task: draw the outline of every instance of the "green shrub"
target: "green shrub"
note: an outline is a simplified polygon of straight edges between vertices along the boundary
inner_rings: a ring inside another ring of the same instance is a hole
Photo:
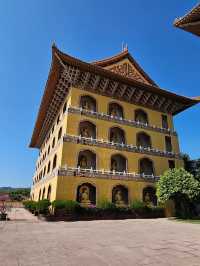
[[[130,206],[130,208],[135,210],[140,209],[142,209],[146,207],[145,203],[141,201],[137,200],[136,200],[132,202]]]
[[[37,209],[37,205],[38,203],[34,201],[30,200],[26,200],[28,201],[23,201],[23,204],[25,208],[31,211],[35,211]]]
[[[63,209],[69,212],[75,211],[76,208],[78,208],[79,204],[78,202],[71,200],[56,200],[52,202],[52,207],[56,209]]]
[[[105,210],[112,210],[116,209],[116,205],[113,203],[109,201],[103,200],[105,201],[101,201],[98,205],[97,207],[100,209]]]
[[[186,195],[189,200],[193,200],[199,196],[200,194],[200,184],[192,175],[182,168],[178,169],[174,168],[176,169],[171,169],[165,172],[160,178],[157,184],[157,195],[160,203],[161,202],[165,202],[170,199],[177,195]]]
[[[44,199],[39,201],[38,201],[36,210],[40,213],[43,214],[47,213],[49,209],[49,207],[51,204],[49,200],[48,199]]]

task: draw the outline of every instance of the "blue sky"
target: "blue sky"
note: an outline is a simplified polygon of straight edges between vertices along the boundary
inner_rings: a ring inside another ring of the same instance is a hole
[[[150,76],[162,87],[176,93],[192,97],[200,95],[199,81],[200,39],[193,35],[173,27],[173,20],[177,17],[181,16],[195,5],[198,1],[188,0],[165,1],[161,0],[148,1],[134,0],[125,1],[112,0],[108,1],[86,0],[69,1],[61,0],[35,0],[29,1],[25,0],[15,1],[0,1],[0,76],[1,80],[0,113],[0,145],[1,149],[0,156],[1,165],[0,186],[30,186],[38,151],[28,147],[39,105],[48,75],[51,59],[51,46],[54,41],[60,49],[72,55],[87,61],[104,58],[120,52],[122,41],[126,42],[133,56]],[[193,158],[200,158],[200,145],[199,139],[200,123],[194,121],[199,121],[200,113],[200,106],[196,106],[180,114],[175,117],[175,126],[179,134],[181,150],[187,153]]]

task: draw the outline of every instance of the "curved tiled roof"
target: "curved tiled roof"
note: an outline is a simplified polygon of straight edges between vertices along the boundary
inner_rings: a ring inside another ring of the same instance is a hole
[[[148,83],[152,85],[157,86],[156,84],[148,75],[140,66],[131,55],[128,51],[128,49],[125,49],[125,50],[118,54],[108,58],[106,58],[102,60],[92,62],[92,64],[105,68],[106,68],[115,64],[125,59],[128,59],[138,72]],[[134,77],[136,80],[141,81],[141,79],[137,77],[140,75],[135,75],[135,77]]]
[[[162,107],[162,112],[169,112],[173,114],[176,114],[200,102],[200,98],[193,99],[178,95],[162,89],[157,86],[140,82],[131,78],[129,78],[113,72],[100,66],[101,65],[107,64],[110,59],[105,60],[94,63],[87,63],[66,54],[62,52],[54,46],[52,48],[52,61],[50,70],[44,93],[42,99],[39,110],[31,140],[30,147],[40,147],[42,140],[47,133],[56,116],[59,109],[65,98],[72,83],[71,77],[68,75],[74,71],[73,79],[78,81],[77,86],[81,84],[86,84],[85,81],[89,82],[88,87],[84,85],[84,90],[91,90],[97,93],[132,103],[137,99],[136,104],[158,110]],[[100,82],[97,87],[96,82],[99,76]],[[119,57],[128,55],[127,53],[123,53]],[[92,81],[92,88],[90,85]],[[98,86],[102,88],[99,90]],[[65,71],[68,72],[66,75]]]
[[[196,6],[184,16],[179,18],[174,21],[174,26],[178,27],[184,30],[188,31],[192,33],[200,36],[200,4],[199,4]]]

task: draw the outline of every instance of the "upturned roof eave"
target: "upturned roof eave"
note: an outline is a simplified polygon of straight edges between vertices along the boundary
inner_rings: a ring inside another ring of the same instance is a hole
[[[44,119],[45,119],[46,113],[56,86],[60,73],[60,69],[63,69],[56,55],[57,54],[61,59],[64,63],[79,67],[81,70],[95,73],[103,76],[107,78],[113,79],[127,85],[133,86],[144,87],[151,92],[159,94],[164,96],[171,97],[185,103],[185,108],[173,114],[176,114],[194,105],[200,101],[200,99],[193,99],[178,95],[175,94],[162,89],[156,86],[151,85],[140,82],[130,78],[128,78],[112,72],[97,65],[91,64],[80,60],[70,56],[62,52],[54,45],[52,47],[52,58],[51,65],[48,77],[46,84],[45,89],[39,109],[33,132],[29,146],[31,148],[39,148],[37,145],[37,139],[40,133]]]
[[[174,21],[173,25],[176,27],[183,29],[189,25],[187,24],[192,24],[200,21],[200,3],[196,5],[196,6],[183,16],[176,19]]]
[[[55,45],[53,45],[52,48],[52,57],[50,69],[46,83],[45,88],[40,105],[36,120],[33,132],[29,146],[30,148],[34,148],[37,146],[35,146],[37,141],[35,137],[35,136],[39,134],[39,129],[41,126],[42,122],[45,117],[46,111],[48,107],[50,100],[54,92],[54,89],[57,82],[59,76],[59,72],[60,64],[55,56]]]
[[[64,62],[65,63],[70,63],[74,66],[78,66],[82,70],[88,71],[92,71],[93,73],[103,75],[107,78],[110,78],[125,84],[128,85],[133,86],[144,87],[153,93],[157,93],[161,95],[171,97],[178,100],[182,101],[186,103],[192,103],[196,101],[195,98],[190,98],[180,95],[174,93],[164,89],[161,89],[160,87],[144,83],[133,79],[134,78],[129,78],[121,75],[117,73],[112,72],[97,65],[85,62],[70,56],[62,52],[57,48],[55,46],[55,51],[61,58]]]

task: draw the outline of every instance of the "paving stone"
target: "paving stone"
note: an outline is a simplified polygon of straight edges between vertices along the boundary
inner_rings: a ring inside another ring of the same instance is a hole
[[[22,208],[11,210],[10,216],[13,220],[6,222],[0,222],[0,266],[69,266],[133,266],[147,266],[145,265],[154,266],[171,266],[183,266],[187,265],[194,266],[200,265],[200,226],[195,224],[181,223],[164,219],[150,219],[144,220],[140,219],[136,220],[98,221],[64,222],[42,222],[37,220],[37,218]]]

